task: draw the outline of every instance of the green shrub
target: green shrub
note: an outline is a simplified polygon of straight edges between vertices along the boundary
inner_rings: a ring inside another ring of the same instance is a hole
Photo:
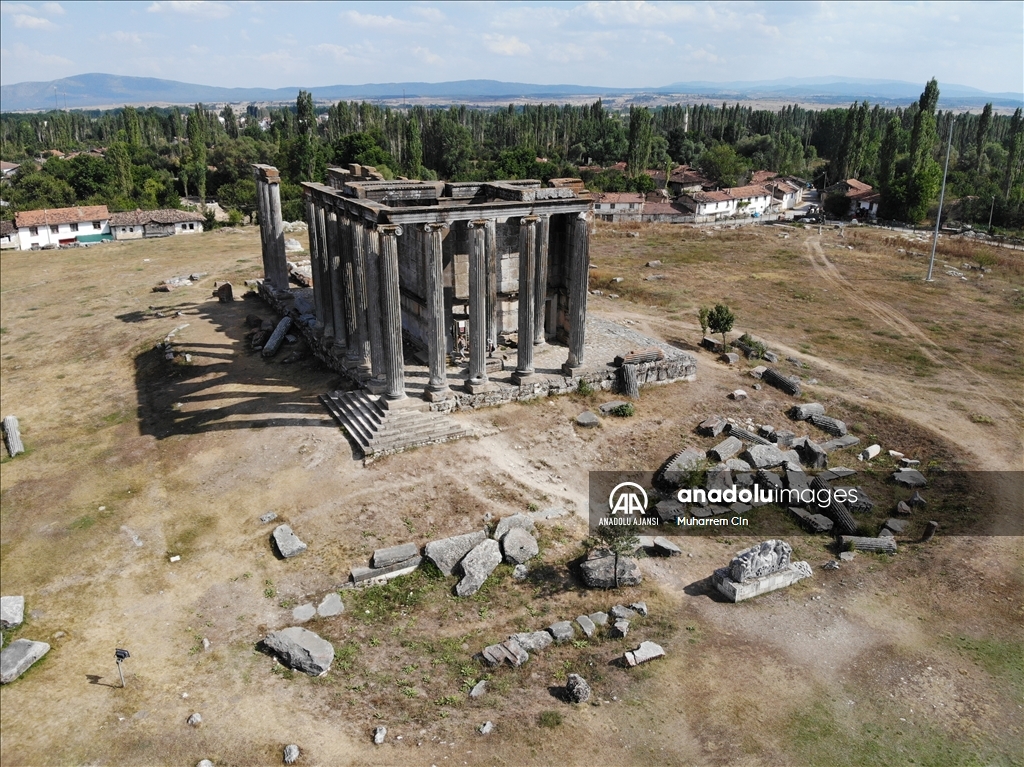
[[[619,417],[632,417],[635,413],[635,407],[630,403],[625,403],[615,408],[611,411],[612,415]]]

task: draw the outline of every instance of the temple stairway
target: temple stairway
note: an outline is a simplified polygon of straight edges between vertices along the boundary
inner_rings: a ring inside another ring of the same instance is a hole
[[[388,409],[380,404],[379,398],[361,389],[347,392],[334,391],[320,395],[320,399],[334,418],[361,450],[365,458],[402,451],[411,447],[448,441],[469,435],[469,431],[442,414],[414,408]]]

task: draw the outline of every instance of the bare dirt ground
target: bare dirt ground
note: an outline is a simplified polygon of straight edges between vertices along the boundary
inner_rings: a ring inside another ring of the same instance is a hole
[[[244,346],[244,316],[271,313],[252,297],[224,305],[209,297],[215,280],[256,277],[260,246],[256,230],[220,231],[189,238],[114,244],[96,249],[2,255],[1,410],[20,416],[28,452],[0,470],[0,578],[4,594],[25,594],[30,618],[3,641],[22,636],[51,642],[51,653],[19,681],[0,689],[0,760],[5,765],[193,765],[203,757],[219,765],[279,764],[284,744],[300,744],[303,764],[1020,764],[1024,722],[1023,551],[1019,537],[937,538],[927,546],[906,542],[894,558],[861,555],[835,573],[818,567],[831,556],[822,537],[793,537],[795,554],[815,566],[814,578],[738,606],[720,602],[707,588],[706,577],[753,540],[732,536],[685,540],[683,558],[641,560],[645,583],[618,595],[581,590],[566,564],[582,554],[583,519],[558,520],[541,528],[542,561],[525,584],[514,583],[504,565],[475,598],[456,599],[447,582],[420,573],[383,588],[344,593],[345,614],[310,624],[338,649],[334,669],[322,679],[290,673],[254,648],[267,631],[291,625],[291,608],[329,593],[377,547],[480,528],[486,512],[498,517],[534,506],[584,509],[590,469],[655,469],[669,454],[702,441],[692,429],[709,412],[780,425],[791,399],[746,377],[698,351],[698,380],[645,390],[636,415],[584,432],[571,425],[576,413],[612,396],[563,397],[460,415],[478,437],[392,456],[365,467],[315,398],[339,381],[312,361],[267,361]],[[924,250],[879,233],[754,229],[737,232],[602,226],[594,237],[591,310],[693,350],[697,306],[724,300],[738,313],[737,328],[804,362],[808,394],[845,419],[856,434],[951,468],[1021,470],[1022,434],[1021,254],[1001,254],[987,274],[922,283],[924,260],[897,250]],[[481,647],[507,635],[640,598],[652,608],[627,637],[552,647],[519,669],[485,670],[471,658]],[[259,516],[269,510],[294,527],[311,549],[292,561],[274,558]],[[573,671],[591,681],[598,706],[569,707],[552,692]],[[629,672],[612,662],[644,638],[662,643],[668,658]],[[161,279],[197,271],[209,272],[197,285],[166,294],[148,292]],[[153,345],[185,322],[175,339],[192,363],[165,360]],[[115,646],[132,650],[122,691],[112,657]],[[471,702],[466,687],[489,673],[490,692]],[[374,748],[369,735],[378,723],[389,726],[388,743]],[[724,397],[740,385],[752,395],[742,403]],[[204,715],[199,729],[184,724],[194,710]],[[497,726],[487,738],[475,731],[487,719]],[[953,268],[970,258],[946,256]]]

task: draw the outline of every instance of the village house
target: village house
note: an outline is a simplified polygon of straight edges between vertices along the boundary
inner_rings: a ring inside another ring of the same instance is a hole
[[[773,207],[771,192],[763,186],[748,185],[710,192],[696,191],[681,196],[680,202],[693,212],[694,216],[721,218],[736,216],[747,216],[758,217]]]
[[[13,163],[6,161],[0,161],[0,175],[4,178],[10,177],[20,168],[20,164]]]
[[[115,240],[124,240],[171,236],[179,234],[192,234],[202,232],[204,217],[196,212],[170,209],[142,211],[138,210],[112,214],[109,223],[111,232]]]
[[[695,169],[687,165],[681,165],[674,169],[670,174],[667,187],[672,196],[678,196],[690,192],[709,191],[714,189],[714,184]]]
[[[595,215],[598,219],[606,221],[640,221],[644,203],[644,196],[639,193],[608,192],[595,195],[594,200],[594,207]]]
[[[851,216],[860,216],[877,217],[878,207],[881,199],[880,194],[869,185],[856,179],[847,179],[830,187],[825,191],[830,195],[844,195],[849,203],[847,214]]]
[[[17,248],[18,244],[16,234],[16,230],[12,221],[6,220],[0,221],[0,249],[10,249]]]
[[[87,244],[111,239],[109,224],[110,216],[106,205],[36,210],[15,213],[15,222],[20,250],[31,250],[79,244]]]

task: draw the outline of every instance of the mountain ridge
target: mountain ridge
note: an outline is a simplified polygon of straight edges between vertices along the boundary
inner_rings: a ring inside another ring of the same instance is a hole
[[[878,102],[916,100],[924,85],[895,80],[878,80],[829,76],[751,81],[714,82],[710,81],[678,82],[663,86],[640,88],[617,88],[563,84],[548,85],[480,79],[433,83],[419,82],[371,83],[356,85],[299,86],[280,88],[228,88],[172,80],[94,73],[88,73],[46,82],[23,82],[0,86],[0,112],[37,111],[54,108],[89,109],[125,104],[131,105],[294,101],[300,88],[311,92],[316,100],[363,99],[476,99],[481,100],[518,99],[554,99],[559,97],[677,95],[746,100],[761,98],[805,100],[832,103],[865,100]],[[1024,94],[986,92],[970,86],[940,83],[941,105],[946,108],[980,106],[990,100],[995,106],[1014,107],[1024,103]]]

